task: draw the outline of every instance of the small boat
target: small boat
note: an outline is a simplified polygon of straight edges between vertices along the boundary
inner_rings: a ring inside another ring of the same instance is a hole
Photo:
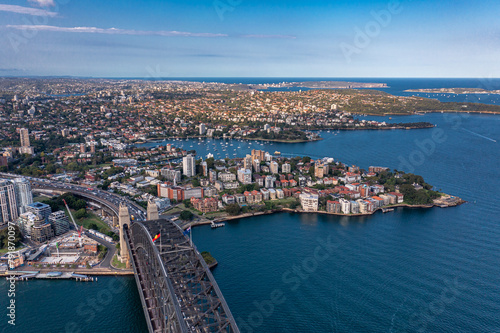
[[[394,211],[394,208],[382,208],[382,212],[385,213]]]
[[[211,224],[211,228],[213,229],[221,227],[224,227],[225,225],[225,223],[216,223],[212,222]]]

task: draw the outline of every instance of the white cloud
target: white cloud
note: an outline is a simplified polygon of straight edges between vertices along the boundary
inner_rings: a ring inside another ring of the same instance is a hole
[[[29,2],[40,7],[54,7],[55,5],[54,0],[29,0]]]
[[[45,25],[8,25],[5,27],[20,30],[28,30],[47,31],[58,32],[81,33],[109,34],[116,35],[151,35],[162,36],[199,37],[225,37],[229,36],[225,34],[205,33],[198,33],[174,31],[146,31],[112,28],[82,27],[61,27]]]
[[[266,38],[283,39],[296,39],[296,37],[291,35],[243,35],[240,37],[249,38]]]
[[[179,37],[231,37],[227,34],[211,33],[199,33],[175,31],[149,31],[125,29],[113,28],[82,27],[62,27],[46,25],[8,25],[4,27],[20,30],[29,30],[46,31],[57,32],[80,33],[108,34],[115,35],[134,35],[141,36],[150,35],[154,36]],[[295,39],[295,36],[287,35],[250,35],[243,35],[235,36],[233,37],[248,38],[261,38],[284,39]]]
[[[57,13],[41,9],[32,8],[13,5],[0,4],[0,11],[29,15],[36,16],[46,16],[53,17],[57,15]]]

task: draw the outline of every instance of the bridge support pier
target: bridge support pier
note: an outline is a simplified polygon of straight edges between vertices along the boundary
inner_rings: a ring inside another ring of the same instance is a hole
[[[124,226],[130,227],[130,216],[127,205],[120,204],[119,211],[119,215],[118,219],[119,225],[120,247],[121,262],[126,264],[126,268],[130,268],[130,257],[127,245],[124,234]],[[115,223],[115,216],[113,219],[113,223]]]

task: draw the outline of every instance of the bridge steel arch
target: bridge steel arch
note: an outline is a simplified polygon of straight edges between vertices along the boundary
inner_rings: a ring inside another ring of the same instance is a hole
[[[162,332],[240,332],[224,298],[206,263],[177,224],[164,219],[134,223],[129,228],[125,227],[124,233],[129,250],[138,288],[141,295],[141,300],[150,332],[158,333]],[[160,233],[162,237],[153,243],[152,238]]]

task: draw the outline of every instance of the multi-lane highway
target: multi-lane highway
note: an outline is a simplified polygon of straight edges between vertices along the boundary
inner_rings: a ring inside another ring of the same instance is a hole
[[[32,177],[23,177],[30,181],[34,189],[42,189],[69,192],[88,198],[94,201],[98,202],[112,210],[116,214],[118,214],[118,208],[121,202],[122,203],[128,206],[129,212],[134,218],[134,220],[146,220],[146,212],[142,207],[128,199],[113,193],[112,193],[95,188],[90,188],[73,184],[54,181]],[[23,176],[6,173],[0,173],[0,178],[18,178]]]
[[[43,190],[63,192],[69,192],[86,198],[105,206],[115,214],[118,215],[118,210],[121,203],[127,205],[130,215],[134,217],[134,220],[139,221],[146,220],[146,211],[140,206],[128,199],[118,195],[109,192],[94,188],[90,188],[68,183],[59,182],[43,179],[31,177],[23,177],[30,181],[33,189],[36,190]],[[86,235],[97,241],[108,248],[108,252],[99,267],[109,268],[111,260],[116,251],[115,245],[90,234]],[[19,175],[4,173],[0,173],[0,178],[19,178]]]

